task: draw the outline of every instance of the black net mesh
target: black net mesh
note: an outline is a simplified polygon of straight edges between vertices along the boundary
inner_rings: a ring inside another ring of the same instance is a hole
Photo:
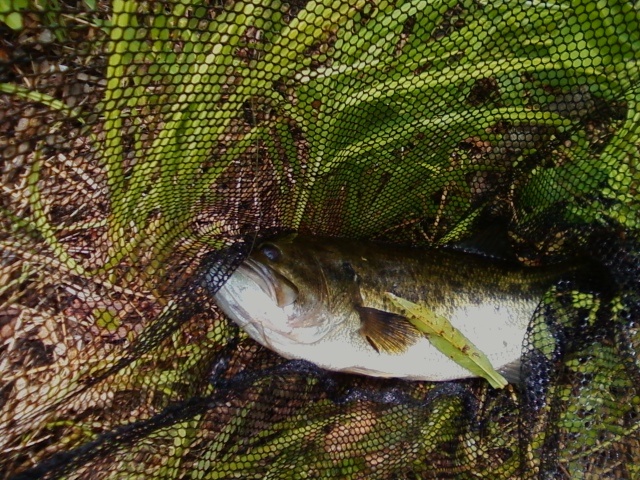
[[[640,268],[640,65],[640,5],[620,0],[396,0],[183,0],[178,2],[118,0],[0,0],[0,224],[0,470],[2,478],[409,478],[640,478]],[[533,267],[580,256],[606,281],[596,285],[576,279],[557,283],[546,293],[530,324],[523,349],[522,382],[499,391],[481,379],[429,383],[338,373],[281,358],[250,339],[217,309],[212,295],[260,239],[282,232],[435,247],[463,241],[500,224],[519,263]]]

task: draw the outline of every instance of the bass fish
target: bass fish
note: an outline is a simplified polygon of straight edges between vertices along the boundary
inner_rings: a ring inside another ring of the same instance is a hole
[[[434,347],[392,303],[386,292],[426,307],[446,319],[487,356],[493,367],[510,381],[517,381],[523,342],[528,325],[545,292],[573,266],[524,267],[469,253],[436,249],[404,248],[367,242],[295,236],[262,243],[235,271],[213,297],[223,312],[257,342],[288,359],[306,360],[324,369],[383,377],[394,377],[412,380],[444,381],[476,376]]]

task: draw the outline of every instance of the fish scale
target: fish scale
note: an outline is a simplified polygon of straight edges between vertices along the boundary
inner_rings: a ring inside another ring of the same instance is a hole
[[[288,235],[263,243],[236,270],[214,297],[225,314],[247,332],[251,338],[286,358],[306,360],[326,369],[374,376],[439,381],[475,376],[436,349],[389,300],[387,292],[423,306],[446,319],[485,354],[498,371],[511,372],[519,361],[527,327],[543,295],[555,282],[577,270],[575,263],[541,267],[526,267],[474,254],[442,249],[406,248],[368,242]]]

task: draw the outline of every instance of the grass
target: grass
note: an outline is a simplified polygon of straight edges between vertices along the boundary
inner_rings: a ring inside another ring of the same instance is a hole
[[[109,257],[95,273],[105,273],[150,247],[153,260],[145,274],[158,275],[177,244],[195,235],[191,227],[204,198],[216,196],[216,186],[234,162],[261,162],[259,155],[267,156],[280,189],[278,210],[283,228],[368,238],[393,228],[410,218],[422,218],[433,227],[427,236],[432,242],[469,233],[477,213],[515,187],[518,198],[508,200],[523,224],[561,202],[574,203],[600,185],[616,206],[604,210],[600,198],[573,214],[589,221],[605,216],[632,228],[635,224],[633,182],[636,150],[629,141],[637,135],[636,93],[632,87],[640,79],[634,53],[640,42],[633,32],[633,11],[616,6],[595,10],[592,3],[499,2],[485,10],[470,2],[461,9],[461,27],[436,36],[456,2],[388,4],[373,9],[362,2],[312,2],[285,23],[286,7],[280,4],[240,2],[210,19],[200,2],[178,3],[162,13],[146,3],[119,0],[113,3],[105,90],[102,103],[104,138],[98,147],[106,171],[111,213],[108,218]],[[525,167],[526,157],[542,147],[542,139],[507,157],[495,154],[457,165],[451,159],[461,154],[460,145],[469,139],[501,146],[500,124],[513,129],[545,128],[554,137],[570,137],[572,161],[551,169]],[[586,125],[572,111],[560,112],[555,99],[579,90],[584,97],[610,102],[624,96],[628,112],[599,156],[592,153]],[[468,178],[473,175],[497,175],[499,179],[480,200]],[[481,102],[469,99],[487,79],[496,87]],[[263,121],[245,122],[246,108],[271,111]],[[626,23],[617,37],[596,22],[615,25],[621,15]],[[369,185],[361,189],[352,179],[366,176]],[[62,109],[53,99],[42,98],[43,104]],[[300,135],[299,131],[309,148],[300,154]],[[209,241],[224,232],[208,230]],[[413,19],[411,32],[405,31],[408,19]],[[75,261],[58,249],[65,262]],[[592,23],[579,22],[579,12]],[[296,184],[286,181],[293,174]]]
[[[564,377],[561,382],[551,382],[546,397],[547,403],[536,420],[529,425],[531,457],[535,459],[540,458],[544,450],[557,448],[558,465],[567,478],[589,478],[594,475],[613,475],[619,477],[633,477],[636,471],[638,451],[635,443],[638,427],[637,422],[626,420],[637,416],[640,399],[633,375],[624,366],[625,349],[630,347],[624,342],[638,340],[632,339],[616,342],[615,335],[603,335],[601,320],[604,310],[608,321],[623,330],[627,328],[623,312],[628,298],[615,297],[608,303],[598,296],[577,290],[556,291],[546,297],[545,303],[559,323],[568,329],[565,333],[570,336],[577,328],[583,335],[598,339],[584,344],[574,344],[571,350],[564,352],[561,371]],[[535,322],[537,329],[531,332],[532,341],[549,360],[555,359],[565,346],[560,341],[549,341],[546,322]],[[608,461],[607,458],[619,458],[619,461]],[[535,425],[545,425],[542,430]]]
[[[107,35],[105,85],[98,109],[100,124],[84,130],[98,163],[83,165],[89,176],[105,179],[90,200],[103,195],[107,213],[67,223],[54,218],[49,177],[55,163],[41,142],[30,157],[19,208],[1,213],[12,223],[12,238],[2,240],[2,249],[23,259],[1,291],[13,306],[23,296],[26,282],[39,292],[61,285],[64,291],[84,294],[91,313],[57,315],[59,334],[67,339],[90,334],[96,344],[69,357],[56,354],[51,365],[29,367],[18,390],[45,399],[24,409],[22,398],[11,397],[6,408],[32,419],[33,430],[16,429],[8,444],[17,451],[37,452],[21,466],[45,457],[48,450],[80,445],[128,419],[125,406],[118,410],[118,399],[142,399],[135,418],[148,418],[168,403],[212,391],[202,371],[227,338],[219,321],[181,324],[170,303],[155,287],[177,257],[187,258],[204,249],[220,248],[237,231],[229,226],[234,219],[221,208],[227,200],[241,204],[246,197],[262,202],[272,193],[256,184],[241,192],[223,189],[241,164],[253,172],[265,171],[276,190],[274,209],[249,227],[267,226],[346,236],[400,238],[409,229],[415,242],[446,243],[469,235],[482,211],[497,204],[506,204],[515,228],[535,224],[559,208],[567,224],[612,221],[634,231],[638,229],[639,56],[640,30],[637,12],[627,3],[615,1],[408,1],[399,3],[331,0],[312,1],[301,7],[278,1],[237,1],[222,9],[197,0],[166,4],[113,0],[109,22],[89,22]],[[517,466],[517,455],[499,462],[501,449],[516,451],[515,436],[496,427],[489,432],[459,431],[460,404],[447,399],[434,403],[427,420],[421,412],[396,406],[381,414],[319,404],[259,429],[249,444],[228,446],[222,439],[242,436],[259,402],[247,398],[223,427],[218,440],[203,440],[197,433],[209,419],[196,417],[155,434],[111,466],[114,478],[153,444],[169,445],[166,455],[149,459],[160,476],[177,478],[190,467],[210,475],[277,473],[283,462],[307,462],[309,474],[341,476],[372,472],[389,451],[406,456],[416,469],[453,441],[457,451],[444,459],[493,476],[509,476]],[[566,400],[558,420],[570,434],[585,431],[602,417],[632,415],[637,401],[612,404],[603,373],[613,373],[616,389],[632,389],[616,353],[608,343],[592,354],[588,368],[569,359],[565,368],[584,379],[582,397],[564,385],[556,386],[558,397]],[[636,427],[614,419],[580,444],[569,434],[560,447],[567,471],[589,470],[588,456],[636,433]],[[7,83],[0,90],[18,101],[37,103],[71,123],[84,120],[86,113],[44,93]],[[87,390],[81,380],[108,370],[138,347],[138,355],[109,382]],[[104,250],[86,260],[69,240],[69,233],[93,235]],[[28,16],[18,1],[15,11],[0,10],[0,19],[19,32]],[[592,100],[616,112],[598,122],[582,112]],[[341,441],[330,432],[365,432],[350,442],[351,457],[336,451]],[[208,208],[216,210],[207,229],[198,229],[199,214]],[[77,406],[79,421],[68,421],[64,404]],[[517,148],[507,146],[510,137],[531,136]],[[153,330],[149,317],[168,322],[166,330]],[[569,318],[585,306],[574,305],[556,318]],[[545,432],[537,432],[530,451],[545,442]],[[42,21],[51,28],[63,16],[53,15]],[[14,336],[28,335],[29,321]],[[21,316],[35,315],[32,307],[21,309]],[[38,7],[57,12],[53,1]],[[552,422],[551,407],[540,416]],[[579,96],[573,104],[564,100],[567,95]],[[120,348],[102,337],[124,342]],[[123,302],[137,311],[124,313]]]
[[[460,190],[443,214],[447,220],[434,238],[442,237],[487,203],[477,205],[464,177],[480,167],[473,165],[452,169],[450,159],[460,143],[470,138],[499,142],[500,135],[490,131],[500,124],[546,127],[558,135],[570,135],[575,162],[550,172],[522,170],[523,205],[514,205],[515,210],[546,209],[527,199],[540,196],[540,183],[556,182],[554,202],[569,201],[594,187],[593,176],[612,187],[620,206],[633,200],[620,184],[606,158],[619,159],[614,149],[637,133],[631,86],[639,79],[634,51],[639,41],[624,28],[619,39],[597,25],[598,18],[638,22],[632,12],[615,6],[595,11],[592,4],[501,2],[486,10],[468,4],[463,27],[437,40],[423,36],[437,29],[456,2],[443,2],[423,11],[427,3],[382,4],[372,11],[362,2],[311,2],[286,24],[280,4],[235,3],[234,9],[205,22],[201,4],[177,4],[168,15],[145,11],[148,25],[138,25],[139,7],[136,2],[114,2],[107,89],[104,100],[106,141],[103,151],[111,194],[110,238],[113,246],[110,266],[115,265],[149,237],[160,265],[180,235],[187,235],[200,199],[215,192],[215,185],[231,163],[259,161],[246,152],[252,145],[264,145],[279,184],[285,186],[290,173],[298,177],[295,186],[281,189],[280,209],[285,229],[327,231],[327,212],[336,208],[336,195],[345,189],[337,235],[371,236],[416,215],[436,221],[443,204],[426,200],[454,183]],[[589,153],[586,126],[569,113],[549,111],[556,97],[586,86],[584,94],[612,102],[624,94],[631,113],[600,156]],[[470,106],[469,93],[483,79],[491,79],[498,87],[494,99]],[[147,109],[159,111],[153,123],[159,131],[152,142],[141,141],[146,118],[135,113]],[[271,118],[248,126],[242,119],[244,106],[272,110]],[[499,157],[481,171],[503,174],[526,158],[526,151],[506,163]],[[133,166],[125,167],[122,132],[125,124],[133,126]],[[349,180],[377,168],[367,180],[380,201],[369,197]],[[220,144],[229,145],[210,168],[203,169]],[[301,131],[309,147],[303,156],[293,129]],[[612,210],[604,213],[625,224],[633,221]],[[592,218],[603,211],[596,202],[583,216]],[[576,17],[581,8],[594,24],[580,23]],[[410,16],[416,22],[410,35],[403,30]],[[581,169],[589,178],[575,180],[574,171]],[[425,175],[421,184],[409,180],[417,175]],[[499,33],[500,42],[493,41],[492,27]],[[149,220],[161,216],[161,228]],[[181,53],[173,52],[180,41]],[[388,201],[392,195],[403,201]],[[529,151],[542,147],[531,144]]]

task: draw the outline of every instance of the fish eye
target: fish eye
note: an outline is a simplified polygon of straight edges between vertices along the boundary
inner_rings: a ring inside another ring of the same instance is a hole
[[[264,243],[260,248],[261,253],[269,260],[275,262],[279,261],[282,255],[281,251],[276,245],[269,243]]]

